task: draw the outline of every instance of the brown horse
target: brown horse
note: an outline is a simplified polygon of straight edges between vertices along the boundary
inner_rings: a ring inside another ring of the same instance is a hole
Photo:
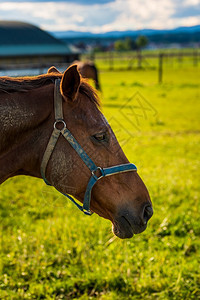
[[[81,61],[74,61],[73,64],[76,64],[78,69],[78,70],[84,79],[85,78],[94,80],[96,89],[100,91],[101,91],[101,89],[99,81],[98,70],[94,63],[90,61],[85,62]]]
[[[32,77],[13,78],[5,77],[0,77],[0,126],[1,130],[0,141],[0,183],[13,176],[20,175],[27,175],[42,178],[40,167],[52,133],[53,127],[61,127],[66,122],[66,129],[71,133],[97,166],[104,168],[121,164],[127,164],[128,160],[119,145],[113,132],[99,108],[99,101],[92,87],[81,78],[75,65],[67,69],[63,74],[57,73],[55,68],[53,73]],[[153,213],[149,194],[143,182],[136,171],[130,171],[103,178],[97,182],[92,191],[91,200],[91,210],[101,216],[113,222],[113,233],[121,238],[129,238],[145,230],[147,222]],[[81,158],[61,134],[56,143],[55,148],[50,155],[47,165],[45,176],[50,184],[63,193],[69,193],[81,202],[83,202],[85,192],[91,173]],[[59,88],[61,93],[61,101],[63,109],[63,122],[55,125],[55,112],[53,103],[55,92],[55,82],[61,80]]]

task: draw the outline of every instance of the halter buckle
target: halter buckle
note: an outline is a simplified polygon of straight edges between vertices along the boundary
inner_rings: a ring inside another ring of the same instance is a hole
[[[97,180],[102,179],[100,178],[104,177],[104,173],[102,168],[101,167],[97,167],[94,171],[91,172],[92,176]],[[99,176],[94,173],[99,170],[101,174],[100,176]]]

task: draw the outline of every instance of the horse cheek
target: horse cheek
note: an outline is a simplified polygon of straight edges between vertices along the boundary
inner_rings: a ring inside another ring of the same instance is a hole
[[[70,178],[72,178],[73,166],[73,159],[71,155],[60,149],[53,152],[53,153],[50,161],[48,166],[51,171],[49,172],[50,176],[50,183],[57,188],[63,192],[66,192],[67,188],[69,188],[72,184]],[[47,169],[47,173],[48,173],[48,167]]]

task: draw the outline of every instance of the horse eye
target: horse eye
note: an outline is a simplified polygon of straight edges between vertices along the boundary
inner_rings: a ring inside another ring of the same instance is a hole
[[[99,142],[107,140],[106,139],[106,134],[104,133],[100,133],[93,135],[94,139]]]

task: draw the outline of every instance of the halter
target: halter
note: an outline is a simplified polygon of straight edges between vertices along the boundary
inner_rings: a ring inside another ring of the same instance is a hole
[[[62,100],[62,96],[60,92],[60,79],[56,79],[55,83],[54,94],[55,124],[54,122],[53,130],[46,149],[44,153],[41,165],[41,174],[43,179],[47,185],[52,185],[48,181],[45,176],[48,163],[55,148],[58,140],[61,135],[67,140],[80,157],[91,172],[91,176],[90,178],[85,192],[83,204],[82,206],[77,203],[70,195],[61,193],[70,199],[81,211],[87,215],[91,215],[92,213],[90,209],[90,206],[92,189],[96,182],[102,178],[116,174],[132,171],[137,171],[137,167],[134,164],[130,163],[104,168],[98,167],[95,164],[76,140],[71,133],[66,127],[66,124],[63,117]],[[63,125],[63,129],[58,129],[57,126],[58,123]]]

